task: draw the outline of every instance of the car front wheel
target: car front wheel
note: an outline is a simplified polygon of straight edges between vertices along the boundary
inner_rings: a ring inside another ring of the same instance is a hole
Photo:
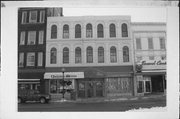
[[[47,100],[43,97],[40,98],[40,103],[44,104],[46,101]]]

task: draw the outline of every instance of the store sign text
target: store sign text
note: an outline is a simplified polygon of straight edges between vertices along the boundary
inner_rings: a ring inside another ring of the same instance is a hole
[[[159,60],[159,61],[150,62],[142,61],[142,65],[166,65],[166,61],[164,62],[163,62]]]

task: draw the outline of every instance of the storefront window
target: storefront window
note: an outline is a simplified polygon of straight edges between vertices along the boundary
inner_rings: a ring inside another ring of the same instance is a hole
[[[131,91],[131,83],[130,78],[108,78],[107,81],[107,86],[106,84],[107,92],[108,93],[130,93]]]

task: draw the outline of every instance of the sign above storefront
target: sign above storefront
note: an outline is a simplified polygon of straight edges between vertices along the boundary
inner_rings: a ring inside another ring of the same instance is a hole
[[[160,59],[159,61],[155,61],[151,62],[142,61],[142,65],[166,65],[166,61],[162,62]]]
[[[71,79],[84,78],[84,72],[65,72],[64,75],[64,79]],[[62,72],[50,73],[49,72],[44,74],[44,79],[63,79],[63,73]]]

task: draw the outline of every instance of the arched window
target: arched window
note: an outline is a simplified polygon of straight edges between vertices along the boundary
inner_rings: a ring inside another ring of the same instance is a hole
[[[88,46],[86,52],[87,58],[87,63],[93,63],[93,48],[89,46],[89,48]]]
[[[102,24],[98,24],[97,29],[97,34],[98,38],[103,38],[104,37],[103,26]]]
[[[69,38],[69,26],[67,24],[63,26],[63,38]]]
[[[123,49],[123,62],[129,62],[129,48],[126,46],[124,46]]]
[[[123,23],[121,27],[122,31],[122,37],[128,37],[128,33],[127,24]]]
[[[92,32],[93,34],[92,29],[92,23],[91,25],[90,23],[86,25],[86,37],[88,38],[92,38],[93,35]]]
[[[63,62],[64,64],[69,63],[69,50],[66,46],[63,50]]]
[[[75,50],[75,63],[81,63],[82,62],[81,58],[82,60],[81,53],[81,48],[79,47],[78,46]]]
[[[75,27],[75,38],[81,38],[81,25],[79,24],[78,23]]]
[[[50,56],[50,64],[56,64],[57,58],[57,49],[53,47],[52,49],[51,47]]]
[[[116,37],[116,31],[115,24],[110,24],[109,28],[110,32],[110,37]]]
[[[103,47],[99,47],[98,50],[98,63],[104,63],[104,48]]]
[[[113,63],[117,62],[117,56],[116,49],[113,45],[110,49],[110,59],[111,63]]]
[[[51,39],[53,39],[57,38],[57,26],[56,25],[52,25],[51,28]]]

